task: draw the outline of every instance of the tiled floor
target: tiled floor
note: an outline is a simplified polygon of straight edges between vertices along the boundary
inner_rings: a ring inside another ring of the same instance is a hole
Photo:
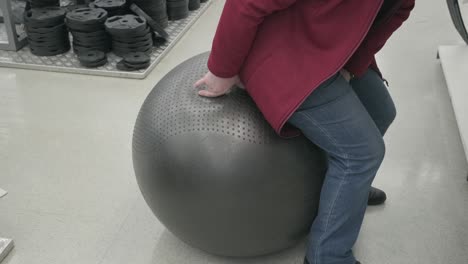
[[[245,263],[274,264],[301,264],[305,244],[273,256],[251,259],[228,259],[211,256],[186,245],[166,231],[151,213],[142,199],[134,178],[131,160],[131,137],[135,117],[145,97],[157,81],[167,72],[188,57],[210,49],[210,44],[224,1],[217,1],[146,80],[129,80],[0,68],[0,186],[10,193],[0,200],[0,236],[15,238],[16,247],[3,264],[186,264]],[[410,21],[391,40],[379,57],[380,64],[391,86],[391,91],[398,108],[398,119],[387,135],[388,154],[375,184],[388,192],[389,200],[385,206],[369,209],[356,250],[357,257],[365,264],[468,264],[468,183],[466,179],[467,168],[457,129],[441,69],[436,57],[437,46],[441,44],[454,44],[460,41],[451,24],[444,1],[427,0],[420,1]]]

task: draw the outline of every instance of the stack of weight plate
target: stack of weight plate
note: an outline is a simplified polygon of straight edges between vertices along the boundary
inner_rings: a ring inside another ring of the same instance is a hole
[[[89,51],[80,53],[78,56],[78,60],[79,60],[81,65],[87,68],[96,68],[104,65],[107,64],[107,58],[105,53],[101,51],[95,50],[91,51]]]
[[[73,49],[76,54],[96,50],[104,52],[109,52],[111,49],[111,38],[106,32],[104,24],[107,18],[107,13],[104,9],[98,8],[92,8],[87,7],[75,9],[67,13],[66,18],[66,23],[73,36]]]
[[[28,0],[29,4],[30,2],[30,7],[35,8],[45,7],[54,6],[60,6],[60,0]]]
[[[168,26],[168,22],[167,9],[166,0],[133,0],[134,5],[135,4],[147,14],[157,23],[162,27],[165,28]]]
[[[188,6],[190,11],[192,11],[196,10],[200,8],[200,5],[201,1],[199,0],[189,0],[189,6]]]
[[[150,64],[151,61],[150,56],[142,52],[133,52],[127,54],[123,56],[123,60],[119,61],[116,66],[118,70],[127,71],[134,71],[148,68]]]
[[[28,40],[31,51],[34,55],[41,56],[52,56],[67,52],[70,48],[70,45],[67,27],[64,23],[65,11],[59,7],[47,7],[43,8],[33,8],[24,12],[24,22]]]
[[[167,0],[167,9],[169,20],[176,20],[183,19],[189,16],[189,0]]]
[[[152,32],[147,24],[146,20],[138,16],[132,15],[124,15],[122,16],[115,16],[107,19],[105,23],[106,30],[109,32],[112,37],[112,49],[115,54],[122,57],[126,54],[133,52],[143,52],[149,54],[151,53],[153,45]]]
[[[128,13],[128,9],[126,4],[126,0],[94,0],[96,1],[89,3],[90,7],[98,8],[102,8],[108,12],[108,17],[110,17],[118,15],[122,15]]]

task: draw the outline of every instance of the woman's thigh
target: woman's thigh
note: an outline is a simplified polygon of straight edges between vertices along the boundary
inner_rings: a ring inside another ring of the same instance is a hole
[[[373,70],[369,69],[363,77],[351,80],[350,84],[355,93],[375,123],[383,136],[396,117],[396,110],[395,105],[386,85],[380,76]]]
[[[344,160],[352,160],[381,154],[383,146],[382,137],[375,123],[349,83],[340,75],[336,75],[324,83],[312,93],[292,116],[289,121],[290,124],[300,129],[307,138],[323,149],[331,156]]]

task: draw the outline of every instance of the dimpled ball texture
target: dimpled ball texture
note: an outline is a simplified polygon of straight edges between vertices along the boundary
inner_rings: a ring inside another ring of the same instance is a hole
[[[293,246],[305,237],[317,212],[320,191],[326,169],[326,158],[322,151],[302,136],[290,139],[279,138],[266,121],[246,91],[239,88],[224,96],[217,98],[205,98],[199,96],[193,84],[207,72],[207,62],[209,54],[205,53],[185,61],[170,72],[154,87],[142,106],[135,125],[133,140],[133,162],[137,181],[146,202],[160,221],[171,233],[192,246],[216,255],[243,257],[270,254]]]

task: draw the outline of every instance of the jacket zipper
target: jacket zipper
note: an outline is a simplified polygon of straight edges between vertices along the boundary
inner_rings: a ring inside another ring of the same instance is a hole
[[[347,62],[359,47],[363,41],[370,31],[372,27],[375,24],[372,22],[367,26],[367,28],[365,32],[359,41],[355,46],[352,51],[340,65],[337,70],[333,71],[333,74],[330,75],[320,82],[321,83],[329,79],[334,75],[338,73],[346,64]],[[279,131],[281,134],[281,128],[283,128],[285,124],[295,112],[294,110],[293,110],[288,113],[286,117],[282,122],[280,126],[280,131]],[[375,20],[384,2],[384,0],[380,0],[380,3],[378,8],[374,15],[373,14],[372,20],[373,22]],[[309,92],[293,109],[297,109],[307,98],[310,94]],[[392,8],[392,10],[395,9],[395,13],[396,12],[396,8]],[[391,16],[388,16],[387,22]],[[401,3],[404,0],[400,0]],[[378,24],[382,25],[382,22]]]

